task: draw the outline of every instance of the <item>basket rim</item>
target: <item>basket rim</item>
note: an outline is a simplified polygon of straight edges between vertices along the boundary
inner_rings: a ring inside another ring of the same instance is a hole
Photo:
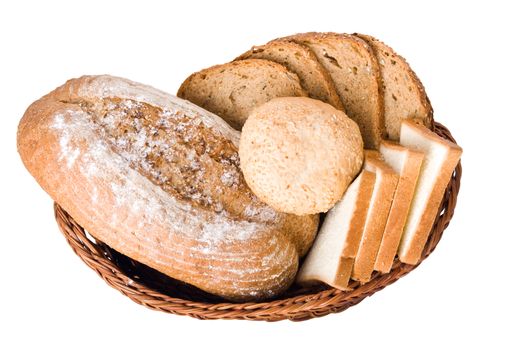
[[[103,242],[89,240],[85,231],[58,203],[54,204],[55,217],[60,230],[75,253],[108,284],[137,303],[152,309],[175,314],[186,315],[202,319],[242,319],[276,321],[286,319],[297,321],[323,316],[335,312],[339,312],[357,304],[367,297],[393,283],[414,269],[432,253],[453,216],[459,190],[462,171],[460,160],[447,187],[432,229],[419,262],[415,265],[403,264],[396,258],[391,271],[385,275],[375,272],[370,281],[363,284],[354,281],[350,286],[354,290],[344,291],[329,287],[324,290],[309,291],[305,289],[305,293],[264,302],[247,302],[239,303],[222,301],[217,303],[191,300],[167,295],[136,280],[115,263],[111,253]],[[457,143],[448,129],[440,123],[435,122],[433,128],[436,133],[455,143]]]

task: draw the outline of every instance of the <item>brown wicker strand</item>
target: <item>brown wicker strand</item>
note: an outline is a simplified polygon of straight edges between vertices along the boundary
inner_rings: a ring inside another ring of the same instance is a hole
[[[185,315],[201,319],[238,319],[276,321],[285,319],[300,321],[342,311],[357,304],[367,297],[393,283],[414,269],[433,252],[439,242],[453,215],[459,190],[462,171],[460,162],[454,172],[443,197],[442,203],[420,261],[416,266],[403,264],[397,258],[390,272],[382,275],[375,271],[370,281],[364,284],[353,282],[351,291],[341,291],[327,286],[310,289],[293,288],[279,299],[255,303],[237,303],[227,302],[181,282],[174,280],[120,254],[101,242],[94,239],[65,211],[56,202],[54,206],[56,220],[61,231],[74,252],[109,285],[137,303],[152,309],[174,314]],[[446,127],[436,122],[433,130],[441,136],[454,142],[454,138]]]

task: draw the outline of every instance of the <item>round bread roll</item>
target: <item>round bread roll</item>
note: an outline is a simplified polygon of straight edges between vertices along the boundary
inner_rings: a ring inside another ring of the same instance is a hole
[[[249,187],[260,199],[278,211],[300,215],[326,212],[340,200],[348,186],[361,169],[363,158],[363,141],[357,124],[344,113],[323,102],[305,97],[283,97],[273,99],[253,110],[242,130],[239,152],[242,172]]]

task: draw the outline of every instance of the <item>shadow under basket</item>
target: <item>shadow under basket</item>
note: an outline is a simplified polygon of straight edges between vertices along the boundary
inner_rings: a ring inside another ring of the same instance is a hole
[[[431,254],[440,240],[453,215],[460,186],[461,170],[460,162],[454,172],[443,197],[440,208],[421,258],[417,265],[406,265],[396,259],[391,271],[385,275],[375,272],[370,281],[364,284],[354,282],[349,286],[354,289],[350,291],[341,291],[328,286],[323,286],[304,288],[293,286],[287,292],[275,299],[264,302],[236,303],[228,302],[185,283],[173,279],[117,252],[88,234],[71,216],[55,203],[55,216],[60,229],[76,254],[108,284],[137,303],[152,309],[174,314],[186,315],[202,319],[240,319],[274,321],[286,319],[297,321],[305,320],[341,311],[359,303],[365,298],[391,284],[414,269]],[[437,134],[455,143],[448,129],[439,123],[435,123],[434,130]]]

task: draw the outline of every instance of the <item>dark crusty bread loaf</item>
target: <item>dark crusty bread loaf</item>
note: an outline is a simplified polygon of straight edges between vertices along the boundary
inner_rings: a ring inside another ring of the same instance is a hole
[[[120,252],[170,276],[231,300],[255,300],[273,296],[285,290],[292,282],[297,270],[299,257],[305,254],[314,239],[318,221],[318,216],[297,216],[278,213],[257,199],[249,189],[241,173],[237,151],[240,134],[218,117],[190,103],[150,87],[123,79],[107,76],[88,76],[72,80],[34,103],[29,107],[20,123],[18,131],[18,150],[25,165],[46,192],[95,237]]]
[[[326,70],[319,62],[316,57],[310,49],[304,45],[298,43],[287,41],[274,41],[261,46],[255,46],[250,50],[235,59],[240,60],[253,58],[269,60],[280,64],[284,66],[290,71],[296,74],[299,78],[302,86],[311,98],[317,99],[332,105],[336,108],[345,111],[344,107],[337,93],[334,83]]]
[[[356,121],[360,128],[365,143],[365,147],[371,149],[377,149],[384,134],[384,119],[383,94],[381,90],[381,82],[378,62],[370,46],[363,40],[355,36],[333,33],[303,33],[279,39],[301,43],[310,48],[314,53],[319,61],[331,75],[338,93],[349,117]]]
[[[433,111],[429,100],[422,84],[414,72],[404,58],[400,56],[391,48],[382,42],[372,36],[361,34],[354,34],[367,42],[372,48],[378,60],[380,69],[383,88],[385,111],[385,122],[386,136],[390,139],[398,141],[401,124],[402,119],[416,119],[426,126],[431,127]]]
[[[252,109],[276,97],[306,96],[306,92],[302,88],[298,77],[283,66],[271,61],[259,59],[247,59],[214,66],[195,73],[188,77],[180,87],[177,95],[194,103],[199,106],[220,116],[234,128],[240,130]]]

